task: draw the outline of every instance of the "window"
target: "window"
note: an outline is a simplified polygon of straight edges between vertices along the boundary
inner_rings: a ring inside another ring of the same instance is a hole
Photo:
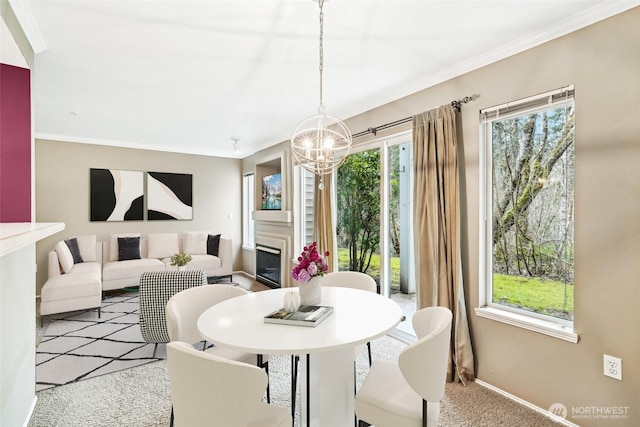
[[[242,187],[243,195],[242,203],[243,209],[242,229],[243,235],[243,241],[242,243],[243,247],[253,249],[255,245],[254,221],[252,217],[252,213],[255,208],[255,178],[253,173],[243,175],[243,183]]]
[[[481,112],[483,142],[482,171],[484,178],[481,191],[481,217],[484,223],[481,227],[481,293],[485,310],[479,310],[478,314],[515,324],[572,341],[577,340],[573,330],[574,266],[574,111],[573,86],[486,110]]]

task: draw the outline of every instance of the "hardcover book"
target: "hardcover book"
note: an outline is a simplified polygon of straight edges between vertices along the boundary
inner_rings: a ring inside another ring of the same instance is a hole
[[[333,311],[333,307],[326,306],[307,305],[309,306],[300,306],[296,312],[289,312],[282,308],[271,313],[264,317],[264,323],[270,323],[283,324],[301,326],[314,327],[320,323],[330,315]]]

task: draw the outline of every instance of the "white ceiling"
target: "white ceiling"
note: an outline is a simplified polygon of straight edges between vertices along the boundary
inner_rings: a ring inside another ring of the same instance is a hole
[[[316,113],[319,102],[318,3],[309,0],[203,1],[136,0],[122,1],[9,0],[12,5],[25,2],[35,24],[27,29],[29,40],[41,40],[45,49],[36,56],[33,89],[36,137],[72,141],[230,157],[243,157],[287,139],[300,121]],[[638,0],[471,1],[333,0],[325,3],[324,102],[327,114],[345,119],[562,35],[640,4]],[[234,154],[232,138],[238,138],[242,153]]]

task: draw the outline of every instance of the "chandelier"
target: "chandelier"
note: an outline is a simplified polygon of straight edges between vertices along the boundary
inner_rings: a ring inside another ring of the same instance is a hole
[[[318,1],[320,10],[319,17],[320,28],[319,47],[319,71],[320,83],[319,87],[320,101],[317,115],[308,118],[298,125],[291,138],[291,150],[294,160],[306,170],[320,176],[320,189],[324,188],[322,176],[333,172],[343,163],[350,151],[352,140],[351,132],[345,124],[337,118],[325,114],[325,108],[323,104],[323,19],[323,6],[324,0],[313,0]]]

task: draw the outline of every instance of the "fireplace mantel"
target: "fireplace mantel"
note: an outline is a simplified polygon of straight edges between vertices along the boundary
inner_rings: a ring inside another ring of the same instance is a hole
[[[252,218],[256,221],[280,222],[285,223],[291,223],[293,219],[292,211],[286,210],[257,210],[252,212]]]

